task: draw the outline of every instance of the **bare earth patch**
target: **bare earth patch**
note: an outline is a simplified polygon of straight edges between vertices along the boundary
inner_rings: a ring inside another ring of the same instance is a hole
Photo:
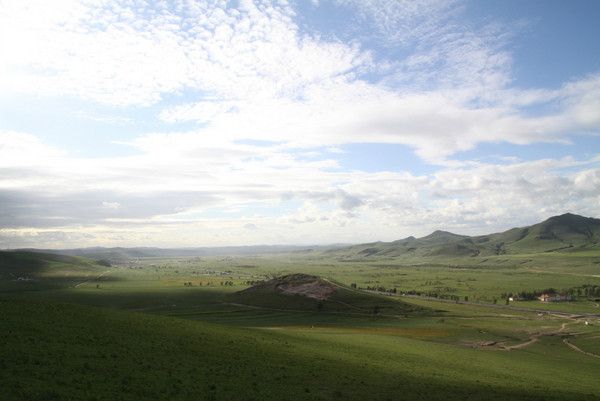
[[[301,283],[295,282],[284,283],[278,286],[278,289],[283,293],[287,295],[300,295],[319,300],[325,300],[335,292],[335,287],[328,283],[318,279],[313,280],[315,281]]]
[[[258,292],[267,293],[279,293],[285,295],[298,295],[303,296],[317,300],[326,300],[337,290],[335,285],[316,276],[300,273],[296,273],[274,278],[266,281],[260,282],[244,290],[239,293],[254,293]]]

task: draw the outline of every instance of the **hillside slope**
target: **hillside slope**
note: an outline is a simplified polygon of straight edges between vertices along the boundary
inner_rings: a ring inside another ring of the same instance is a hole
[[[48,253],[21,251],[0,251],[0,290],[29,290],[51,286],[62,287],[71,285],[99,275],[111,268],[97,261],[82,257],[77,257]]]
[[[140,247],[97,247],[66,249],[24,249],[20,251],[50,253],[73,256],[80,256],[95,259],[106,259],[112,262],[117,263],[133,260],[140,258],[163,258],[186,257],[233,256],[256,255],[268,254],[291,253],[325,250],[339,248],[343,245],[298,246],[292,245],[260,245],[256,246],[234,246],[212,247],[174,248]]]
[[[3,400],[22,401],[72,400],[85,401],[119,401],[172,400],[176,401],[321,400],[469,400],[502,401],[547,400],[595,400],[597,395],[593,374],[586,373],[595,368],[594,361],[580,361],[582,374],[575,385],[566,381],[565,372],[571,372],[560,358],[540,357],[526,353],[492,353],[396,337],[353,335],[345,336],[293,334],[275,330],[237,328],[172,318],[66,304],[0,299],[0,380]],[[547,366],[553,366],[553,375],[546,374]]]
[[[579,250],[600,249],[600,219],[590,218],[568,213],[552,217],[540,223],[531,226],[511,229],[504,232],[478,236],[468,236],[455,234],[443,231],[437,231],[427,236],[420,238],[411,237],[391,242],[380,242],[356,245],[337,250],[331,250],[325,254],[346,258],[361,258],[414,256],[421,257],[449,256],[453,257],[498,255],[507,254],[553,252],[570,252]]]
[[[387,297],[357,291],[315,276],[304,274],[291,274],[265,281],[231,295],[230,300],[235,303],[273,309],[329,313],[328,312],[368,315],[391,315],[406,316],[420,314],[426,314],[427,310]]]

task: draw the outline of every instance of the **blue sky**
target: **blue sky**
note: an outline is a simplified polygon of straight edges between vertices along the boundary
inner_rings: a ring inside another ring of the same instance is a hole
[[[593,73],[600,69],[600,43],[594,39],[599,33],[597,18],[600,13],[600,4],[594,0],[568,2],[553,0],[517,1],[519,0],[493,1],[469,1],[471,19],[498,19],[510,23],[522,24],[512,46],[512,52],[515,64],[513,71],[514,83],[522,87],[558,87],[567,80]]]
[[[465,233],[485,233],[528,224],[565,211],[600,217],[600,40],[600,3],[593,1],[535,1],[387,0],[154,2],[36,1],[2,1],[0,15],[0,247],[69,247],[103,245],[194,246],[290,243],[301,244],[391,240],[441,229]]]

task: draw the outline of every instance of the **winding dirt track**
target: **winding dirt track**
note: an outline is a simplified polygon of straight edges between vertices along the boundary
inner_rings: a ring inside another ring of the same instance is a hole
[[[557,335],[563,332],[569,323],[565,322],[561,324],[561,328],[555,331],[543,333],[537,333],[531,336],[529,340],[523,343],[518,344],[510,346],[505,346],[501,349],[508,350],[521,349],[533,344],[538,341],[541,337],[548,336],[552,336]]]
[[[600,359],[600,355],[599,355],[582,350],[582,349],[568,341],[568,340],[566,337],[564,340],[563,338],[563,343],[570,347],[572,349],[583,354]]]
[[[523,343],[510,346],[505,346],[500,349],[507,351],[517,349],[521,349],[526,347],[537,342],[541,337],[548,336],[553,336],[558,335],[564,332],[568,324],[572,324],[577,322],[565,322],[561,324],[561,328],[553,332],[539,333],[532,335],[529,340]],[[561,341],[570,348],[575,351],[588,356],[600,359],[600,355],[585,351],[574,344],[570,342],[568,338],[565,338]],[[569,333],[573,336],[581,333]],[[596,336],[591,338],[597,338]]]

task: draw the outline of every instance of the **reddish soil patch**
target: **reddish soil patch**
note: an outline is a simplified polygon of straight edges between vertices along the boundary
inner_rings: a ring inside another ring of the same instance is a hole
[[[283,276],[264,281],[242,291],[239,293],[254,293],[261,292],[266,294],[273,293],[280,293],[286,295],[299,295],[318,300],[326,300],[336,291],[336,287],[332,284],[316,276],[305,274],[297,273]]]
[[[289,295],[300,295],[319,300],[325,300],[335,292],[334,286],[319,279],[315,279],[314,281],[299,283],[295,282],[285,283],[278,286],[278,289],[283,293]]]

